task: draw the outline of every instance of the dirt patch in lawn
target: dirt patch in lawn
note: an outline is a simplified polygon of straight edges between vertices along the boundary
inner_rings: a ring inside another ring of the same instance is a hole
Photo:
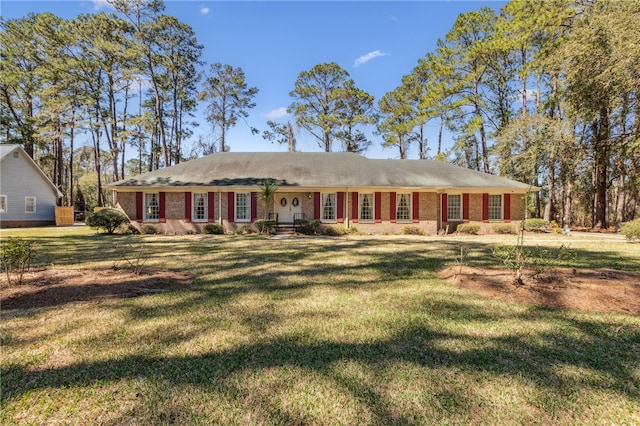
[[[137,274],[128,270],[117,269],[85,270],[48,269],[44,270],[25,272],[22,285],[8,286],[6,276],[0,277],[0,306],[1,310],[55,306],[76,301],[82,301],[113,297],[133,297],[148,294],[159,293],[184,287],[193,283],[194,275],[165,271],[144,272]]]
[[[439,275],[458,286],[501,300],[518,302],[554,308],[565,308],[599,312],[614,312],[635,315],[640,315],[640,273],[606,269],[555,269],[534,277],[530,271],[525,277],[523,285],[513,285],[513,276],[508,269],[481,268],[465,266],[454,266],[441,271]]]

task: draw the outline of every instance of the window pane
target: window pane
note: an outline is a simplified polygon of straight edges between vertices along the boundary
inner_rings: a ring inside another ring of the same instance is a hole
[[[34,213],[36,210],[36,198],[34,197],[26,197],[25,200],[25,212],[28,213]]]
[[[322,194],[322,220],[336,220],[336,193],[331,193],[329,194]]]
[[[488,205],[489,209],[489,220],[502,220],[502,211],[503,213],[502,204],[502,195],[489,195]]]
[[[6,207],[7,201],[6,195],[0,195],[0,212],[6,212],[7,206]]]
[[[250,202],[249,193],[236,193],[236,221],[250,221]]]
[[[411,198],[410,194],[398,194],[397,202],[397,206],[396,219],[399,220],[411,220]]]
[[[462,197],[458,194],[459,195],[448,195],[447,200],[447,220],[462,220],[461,209],[461,201]]]
[[[373,207],[373,194],[360,194],[360,220],[374,220]]]
[[[203,193],[193,193],[193,220],[207,220],[207,195],[209,194]]]
[[[156,193],[145,193],[145,220],[159,220],[159,195]]]

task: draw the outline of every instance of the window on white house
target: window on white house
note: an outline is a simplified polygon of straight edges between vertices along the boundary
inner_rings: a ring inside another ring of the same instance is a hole
[[[235,193],[235,218],[236,222],[246,222],[250,221],[250,193]]]
[[[193,193],[193,221],[203,221],[207,220],[207,211],[208,193]]]
[[[0,195],[0,213],[5,213],[7,210],[7,196],[5,195]]]
[[[336,221],[336,199],[337,201],[336,193],[322,193],[322,220],[331,221]]]
[[[25,213],[36,213],[36,197],[27,196],[26,198],[25,196]]]
[[[159,193],[145,193],[144,202],[144,221],[155,221],[159,220]]]
[[[462,220],[462,196],[459,194],[455,195],[449,194],[447,197],[447,220],[453,221],[457,221]]]
[[[502,195],[491,195],[490,193],[488,200],[489,220],[503,220]]]
[[[411,220],[411,194],[402,193],[397,195],[396,216],[396,220]]]
[[[370,221],[374,220],[374,194],[359,194],[360,210],[360,220],[365,221]]]

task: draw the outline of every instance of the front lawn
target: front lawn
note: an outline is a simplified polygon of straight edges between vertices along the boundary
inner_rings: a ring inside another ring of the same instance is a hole
[[[260,236],[240,237],[199,235],[179,236],[99,236],[80,228],[59,234],[54,230],[38,234],[39,251],[36,266],[63,268],[110,268],[139,247],[144,247],[145,268],[195,273],[195,283],[185,289],[130,298],[101,298],[87,302],[64,303],[44,308],[1,312],[1,424],[524,424],[640,424],[640,320],[635,316],[546,309],[494,300],[460,289],[437,277],[437,271],[458,261],[462,246],[466,265],[500,265],[491,255],[492,238],[390,237],[302,238],[271,240]],[[566,240],[578,255],[575,266],[640,270],[640,255],[635,244],[575,238]],[[561,245],[561,236],[531,238],[531,244]]]

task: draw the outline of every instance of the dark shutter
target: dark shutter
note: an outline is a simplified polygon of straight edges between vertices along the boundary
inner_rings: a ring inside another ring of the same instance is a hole
[[[234,222],[235,216],[235,208],[234,210],[235,204],[235,193],[233,192],[228,192],[228,220],[230,223]]]
[[[462,215],[463,221],[468,222],[470,218],[469,217],[469,194],[465,192],[462,196]]]
[[[482,220],[486,222],[489,220],[489,194],[483,192],[482,197]]]
[[[192,193],[190,192],[185,192],[184,201],[184,207],[185,215],[184,219],[187,223],[192,221]]]
[[[337,207],[336,218],[338,223],[343,223],[344,221],[344,199],[345,193],[343,192],[338,192],[337,195]]]
[[[160,192],[159,195],[159,222],[161,223],[165,223],[166,221],[166,215],[165,211],[166,207],[166,193],[164,192]]]
[[[510,195],[512,194],[504,194],[503,199],[504,206],[503,207],[503,220],[506,222],[510,222],[511,219],[510,214]]]
[[[375,222],[380,224],[381,220],[381,192],[375,192],[374,196],[375,202],[374,200],[374,205],[375,213],[374,211],[375,217]]]
[[[358,192],[352,192],[352,209],[351,218],[352,222],[357,223],[359,219],[359,206],[358,202],[359,202]]]
[[[420,221],[419,216],[419,193],[417,192],[413,192],[412,209],[412,222],[416,223]]]
[[[214,222],[215,220],[215,214],[214,207],[215,207],[214,203],[215,197],[215,193],[213,192],[208,192],[207,200],[208,204],[208,222]]]
[[[141,192],[136,192],[136,221],[141,222],[143,221],[143,216],[144,218],[143,211],[143,193]]]
[[[448,221],[448,196],[446,193],[442,193],[444,194],[441,194],[441,219],[443,223]]]
[[[318,192],[314,192],[314,219],[319,220],[320,220],[320,193]]]

